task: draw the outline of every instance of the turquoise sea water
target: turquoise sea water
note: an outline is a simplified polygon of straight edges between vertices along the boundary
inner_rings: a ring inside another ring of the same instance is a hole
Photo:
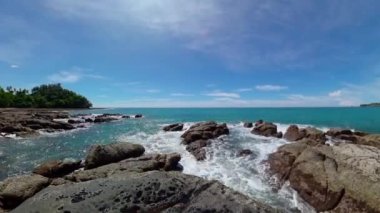
[[[145,145],[147,152],[158,152],[162,153],[179,152],[182,156],[181,163],[184,167],[184,173],[200,176],[209,179],[215,179],[247,195],[284,209],[300,208],[304,212],[310,211],[295,195],[293,191],[287,188],[282,190],[278,193],[273,192],[265,175],[265,165],[261,163],[269,154],[287,142],[283,139],[265,138],[251,134],[249,129],[243,128],[242,121],[254,121],[261,119],[276,123],[280,131],[285,131],[290,124],[298,124],[302,126],[313,126],[325,130],[331,127],[340,127],[375,133],[380,133],[380,108],[212,108],[191,108],[139,109],[135,108],[129,109],[115,108],[117,109],[104,109],[75,111],[71,113],[101,113],[144,114],[144,119],[128,119],[102,124],[95,124],[83,129],[63,133],[43,135],[35,138],[21,139],[8,139],[0,138],[0,179],[19,174],[28,173],[37,165],[45,160],[71,158],[82,159],[85,155],[87,149],[93,144],[129,141]],[[231,133],[222,140],[215,140],[211,147],[207,148],[208,158],[203,162],[197,162],[185,149],[181,142],[180,136],[183,132],[166,133],[161,130],[163,125],[179,122],[185,123],[185,129],[196,122],[211,120],[227,123]],[[236,153],[242,149],[251,149],[255,154],[249,157],[237,158]]]

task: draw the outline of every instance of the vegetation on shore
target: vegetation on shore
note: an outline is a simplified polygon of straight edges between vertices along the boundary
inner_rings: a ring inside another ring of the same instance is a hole
[[[33,108],[88,108],[92,107],[92,103],[85,97],[74,92],[63,88],[60,84],[49,84],[35,87],[30,91],[26,89],[17,89],[10,87],[4,89],[0,86],[0,107]]]
[[[364,107],[380,107],[380,103],[372,103],[368,104],[362,104],[359,106]]]

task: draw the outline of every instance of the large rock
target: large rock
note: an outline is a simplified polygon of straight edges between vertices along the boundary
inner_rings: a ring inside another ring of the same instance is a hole
[[[177,124],[172,124],[164,127],[163,130],[166,131],[182,131],[184,126],[184,124],[176,123]]]
[[[261,123],[256,123],[256,125],[252,131],[253,134],[259,135],[267,137],[277,137],[278,135],[277,130],[277,126],[275,124],[267,122],[259,122]]]
[[[290,126],[289,126],[284,136],[284,138],[288,140],[289,141],[297,141],[305,139],[308,139],[316,141],[316,142],[325,143],[327,139],[324,132],[315,128],[311,127],[310,127],[299,129],[297,125],[292,125]]]
[[[229,130],[226,124],[218,124],[215,122],[206,122],[202,123],[198,123],[190,127],[181,137],[183,138],[183,142],[186,144],[190,144],[190,143],[201,139],[205,140],[212,139],[216,138],[222,135],[227,135],[229,134]]]
[[[305,137],[304,132],[300,132],[300,131],[297,125],[290,125],[287,130],[284,136],[285,139],[289,141],[296,141],[301,139]]]
[[[211,142],[207,140],[218,138],[223,135],[229,135],[229,130],[226,124],[218,124],[215,122],[205,122],[203,123],[198,123],[192,126],[181,136],[183,139],[183,143],[187,146],[187,150],[194,155],[197,160],[204,160],[206,157],[206,152],[203,148]]]
[[[271,174],[276,174],[282,184],[287,180],[290,182],[290,186],[296,190],[302,198],[318,211],[345,212],[380,212],[380,174],[379,170],[380,166],[380,150],[374,147],[362,145],[343,143],[336,146],[318,145],[320,146],[310,146],[304,143],[295,143],[282,146],[278,151],[270,155],[268,161]]]
[[[152,154],[146,155],[136,158],[130,158],[116,163],[112,163],[92,169],[86,170],[80,170],[73,173],[64,177],[67,181],[68,180],[75,182],[79,182],[92,180],[100,178],[105,178],[109,177],[113,175],[121,175],[132,172],[142,173],[143,172],[157,170],[169,171],[176,170],[181,170],[182,168],[179,163],[181,156],[175,152],[170,154]]]
[[[51,187],[47,188],[25,202],[13,211],[16,213],[21,212],[82,212],[85,210],[87,212],[260,212],[264,213],[269,212],[275,212],[275,210],[265,205],[236,192],[216,181],[208,181],[198,177],[186,175],[178,172],[168,172],[152,171],[154,172],[136,173],[131,173],[127,175],[115,175],[111,177],[74,184]]]
[[[45,177],[52,178],[61,177],[70,173],[80,168],[81,168],[81,161],[78,161],[67,159],[63,160],[55,160],[46,162],[40,165],[33,170],[33,173],[41,175]]]
[[[140,145],[128,143],[124,142],[125,143],[116,143],[105,145],[95,145],[91,146],[90,150],[89,150],[85,160],[85,169],[89,169],[97,167],[103,165],[111,163],[120,161],[124,159],[142,156],[145,151],[144,147]]]
[[[0,202],[1,208],[7,209],[11,209],[15,207],[27,199],[31,197],[49,184],[49,179],[39,175],[32,175],[30,176],[21,176],[8,178],[1,183],[0,184]]]

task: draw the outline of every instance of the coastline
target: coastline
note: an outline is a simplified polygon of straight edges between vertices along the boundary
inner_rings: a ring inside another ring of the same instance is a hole
[[[233,159],[241,161],[253,161],[258,164],[263,163],[269,167],[263,174],[273,177],[279,182],[264,181],[265,184],[273,184],[274,188],[282,188],[285,181],[289,181],[293,190],[297,191],[299,196],[310,205],[319,210],[326,210],[350,208],[354,211],[360,208],[372,209],[377,208],[373,201],[377,197],[376,193],[371,197],[366,197],[364,202],[366,205],[359,207],[357,203],[361,193],[369,190],[365,186],[361,186],[364,190],[351,194],[346,193],[342,195],[341,191],[352,191],[347,183],[343,183],[343,187],[335,189],[335,186],[341,186],[345,179],[329,183],[329,188],[324,188],[323,182],[325,179],[320,179],[319,173],[332,178],[343,175],[336,172],[342,170],[353,175],[359,172],[370,173],[365,177],[354,177],[363,183],[372,185],[375,189],[378,183],[371,183],[372,179],[377,177],[373,169],[377,167],[372,160],[380,157],[374,153],[379,152],[380,137],[362,132],[349,129],[327,129],[323,131],[306,126],[288,126],[284,127],[264,121],[253,123],[246,122],[235,126],[230,124],[224,125],[220,122],[201,124],[196,122],[188,123],[173,123],[170,127],[160,126],[163,130],[157,135],[148,140],[146,136],[142,135],[141,140],[145,140],[144,147],[146,144],[148,150],[156,140],[162,137],[163,142],[168,143],[167,140],[171,140],[175,143],[182,141],[178,146],[185,150],[193,158],[201,162],[198,166],[202,165],[202,161],[207,162],[212,159],[212,153],[231,142],[229,138],[241,132],[252,135],[256,139],[262,141],[263,146],[271,146],[271,143],[280,143],[268,151],[268,156],[259,156],[254,149],[233,150]],[[339,166],[339,170],[321,170],[320,165],[328,162]],[[112,127],[130,123],[127,121],[103,126],[111,129],[111,133],[116,130]],[[320,196],[329,197],[334,200],[333,204],[318,200]],[[234,182],[221,182],[237,191],[244,192],[238,187],[234,189]],[[195,174],[202,177],[202,171],[212,168],[207,168],[207,164],[203,167],[199,167],[200,172]],[[189,164],[183,161],[185,174],[189,174]],[[360,167],[359,161],[371,164],[369,168]],[[122,116],[122,114],[103,114],[104,118],[115,116]],[[182,160],[188,160],[189,156],[185,153],[181,153]],[[320,195],[314,194],[310,196],[306,192],[311,189]],[[140,125],[149,122],[144,119],[135,123]],[[353,163],[349,163],[344,160],[348,155]],[[302,167],[298,162],[302,160],[307,167]],[[333,190],[334,193],[325,194],[321,192]],[[312,188],[298,188],[299,184]],[[135,133],[128,138],[139,137]],[[247,143],[257,143],[258,141],[247,141]],[[249,198],[255,199],[254,192]],[[97,125],[97,129],[102,128],[102,125]],[[350,207],[343,206],[349,202]],[[318,174],[309,171],[320,171]],[[320,161],[318,156],[324,156]],[[252,178],[257,178],[253,172]],[[292,168],[292,172],[289,172],[288,168]],[[306,156],[315,156],[310,159]],[[310,183],[310,174],[313,178]],[[365,160],[361,157],[368,156]],[[238,141],[243,139],[239,136]],[[75,115],[79,116],[89,116],[87,115]],[[354,149],[354,152],[347,152]]]

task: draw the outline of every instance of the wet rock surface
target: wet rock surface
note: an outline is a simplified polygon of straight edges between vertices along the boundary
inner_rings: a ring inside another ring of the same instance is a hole
[[[264,212],[279,212],[267,205],[249,198],[227,187],[216,181],[211,181],[181,173],[182,168],[180,164],[181,156],[175,152],[168,154],[149,154],[138,157],[134,157],[90,169],[75,171],[65,176],[51,179],[38,175],[22,176],[10,178],[0,185],[0,194],[1,208],[15,212],[135,212]],[[39,170],[45,172],[60,165],[61,161],[51,162],[40,165]],[[94,156],[99,153],[88,153]]]
[[[52,133],[53,132],[58,132],[71,130],[85,127],[85,124],[94,123],[101,123],[124,119],[131,118],[125,115],[119,114],[107,114],[95,115],[87,114],[71,115],[68,111],[51,109],[10,109],[0,109],[0,137],[12,137],[16,136],[23,137],[38,135],[40,131]],[[142,114],[134,117],[137,118],[141,118]]]
[[[16,212],[82,212],[84,208],[89,212],[275,212],[271,208],[248,198],[224,186],[220,183],[215,181],[209,181],[193,176],[185,175],[179,172],[172,172],[153,171],[142,173],[131,173],[123,175],[114,175],[108,178],[104,178],[70,185],[52,186],[47,188],[25,202],[13,211]]]
[[[176,123],[178,124],[172,124],[164,127],[163,130],[166,131],[182,131],[184,126],[184,124]]]
[[[183,144],[187,145],[186,149],[195,156],[196,160],[204,160],[206,157],[206,152],[204,149],[210,142],[211,139],[217,138],[223,135],[229,135],[229,130],[226,124],[218,124],[212,121],[211,122],[197,123],[190,127],[181,137],[183,140]]]

